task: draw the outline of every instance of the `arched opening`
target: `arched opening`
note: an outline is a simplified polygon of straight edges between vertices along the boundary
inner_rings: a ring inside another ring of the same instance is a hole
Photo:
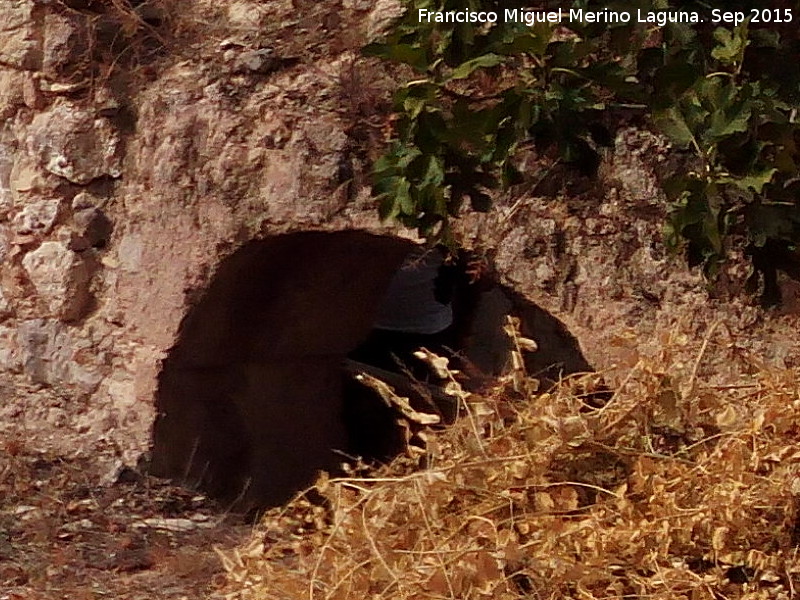
[[[220,264],[208,289],[182,322],[178,340],[165,361],[159,379],[151,472],[199,487],[242,508],[279,504],[310,483],[318,470],[336,470],[346,453],[384,459],[392,451],[393,419],[365,420],[360,407],[371,400],[343,369],[344,360],[369,337],[387,287],[406,256],[417,246],[412,241],[358,231],[293,233],[251,242]],[[469,347],[459,348],[485,373],[498,374],[504,366],[506,342],[501,331],[505,315],[514,312],[522,317],[524,334],[535,339],[543,351],[530,355],[530,370],[554,375],[590,370],[576,342],[559,321],[512,291],[497,285],[478,294],[469,315]]]

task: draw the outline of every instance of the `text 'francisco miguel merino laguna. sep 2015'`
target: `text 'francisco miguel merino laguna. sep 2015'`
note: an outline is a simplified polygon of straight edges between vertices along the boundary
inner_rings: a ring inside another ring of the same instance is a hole
[[[502,12],[465,10],[459,11],[435,11],[424,9],[418,9],[418,22],[453,23],[484,23],[509,22],[523,23],[529,26],[540,23],[648,23],[664,27],[669,23],[697,23],[708,22],[722,24],[739,25],[749,18],[751,23],[785,23],[792,22],[794,15],[792,9],[753,9],[749,11],[726,11],[719,9],[714,9],[705,14],[695,11],[666,10],[656,11],[642,11],[612,10],[608,8],[594,11],[583,9],[560,9],[551,11],[524,9],[506,9]]]

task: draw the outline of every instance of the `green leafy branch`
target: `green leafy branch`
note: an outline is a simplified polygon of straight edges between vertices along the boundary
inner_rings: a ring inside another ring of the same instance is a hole
[[[676,147],[688,149],[695,155],[697,168],[687,173],[677,173],[665,182],[665,191],[673,202],[668,227],[668,239],[674,247],[685,247],[690,264],[701,264],[707,276],[714,277],[726,259],[732,240],[743,240],[746,252],[757,254],[769,244],[781,243],[787,251],[800,239],[798,198],[789,191],[798,176],[798,150],[796,142],[800,131],[792,116],[793,106],[769,77],[754,79],[745,69],[753,56],[779,43],[774,37],[752,36],[746,23],[732,30],[718,28],[713,31],[714,45],[702,63],[708,72],[697,71],[689,86],[666,108],[654,110],[653,121],[672,141]]]
[[[500,10],[510,3],[490,0],[410,0],[405,14],[384,41],[367,46],[364,53],[405,65],[409,76],[395,94],[394,136],[384,156],[374,164],[374,189],[383,219],[396,219],[429,238],[452,243],[451,223],[467,205],[474,211],[490,210],[492,191],[522,181],[515,165],[515,153],[522,144],[533,143],[546,152],[557,152],[562,162],[591,162],[595,154],[594,134],[611,106],[637,106],[650,116],[653,126],[668,136],[676,150],[688,154],[694,167],[663,182],[670,204],[667,238],[676,249],[685,248],[689,262],[714,278],[734,245],[749,252],[766,289],[776,277],[766,251],[792,252],[800,236],[798,107],[800,103],[800,44],[797,27],[746,23],[732,29],[702,24],[672,23],[660,28],[639,24],[537,24],[530,26],[501,20],[494,24],[418,22],[419,8],[432,11]],[[691,1],[637,0],[624,3],[627,10],[687,8]],[[615,8],[613,2],[572,1],[573,8]],[[731,0],[719,8],[748,11],[755,0]],[[800,5],[794,14],[800,22]]]
[[[601,48],[595,40],[574,35],[557,41],[552,24],[540,24],[530,27],[520,23],[470,24],[437,24],[417,21],[418,9],[437,10],[500,9],[491,2],[415,0],[409,3],[408,12],[385,41],[365,47],[364,53],[407,65],[415,75],[396,91],[394,102],[396,112],[395,137],[384,156],[374,165],[374,190],[379,200],[381,216],[418,229],[423,236],[451,242],[450,221],[458,216],[467,202],[471,210],[486,211],[491,208],[491,191],[523,180],[514,165],[515,151],[522,141],[533,140],[555,147],[566,162],[578,161],[594,151],[587,132],[605,107],[594,84],[600,75],[621,80],[619,67],[609,62],[602,69],[591,59]]]

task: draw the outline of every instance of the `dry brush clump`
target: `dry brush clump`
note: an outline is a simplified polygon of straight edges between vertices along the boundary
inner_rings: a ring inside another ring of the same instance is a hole
[[[798,501],[800,497],[800,400],[794,371],[762,370],[738,386],[706,386],[697,375],[696,365],[670,367],[668,351],[661,362],[642,360],[604,407],[591,409],[580,398],[586,380],[567,381],[551,391],[516,401],[511,379],[483,397],[466,397],[464,417],[447,431],[426,434],[427,451],[423,457],[411,453],[367,478],[319,479],[314,490],[267,514],[254,532],[252,543],[235,553],[221,554],[228,573],[226,591],[231,599],[342,600],[356,598],[458,599],[575,598],[792,598],[800,584]]]

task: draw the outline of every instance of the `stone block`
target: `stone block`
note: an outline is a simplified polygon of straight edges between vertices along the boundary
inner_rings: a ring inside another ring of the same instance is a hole
[[[105,246],[112,230],[112,225],[110,221],[103,211],[97,208],[88,208],[82,210],[76,211],[73,216],[73,221],[74,227],[70,242],[70,249],[77,251],[82,251],[92,247],[100,248]]]
[[[27,139],[28,152],[36,158],[43,169],[77,184],[84,185],[103,176],[117,177],[121,175],[121,158],[120,137],[118,132],[108,119],[95,117],[94,113],[74,103],[67,102],[57,105],[50,110],[37,115],[32,122]]]
[[[12,226],[15,233],[21,235],[39,234],[44,235],[51,232],[58,218],[61,201],[58,199],[39,199],[28,202],[23,208],[14,218],[12,222]]]
[[[51,79],[56,79],[66,76],[72,76],[84,66],[90,64],[89,57],[90,32],[86,17],[78,13],[57,14],[52,13],[45,16],[43,56],[42,70],[45,76]]]
[[[14,163],[12,158],[13,154],[13,149],[9,146],[4,144],[0,144],[0,220],[7,218],[8,212],[13,205],[13,194],[11,188],[11,174]],[[2,116],[0,113],[0,120]]]
[[[25,102],[23,89],[25,84],[26,74],[22,72],[11,69],[6,69],[0,68],[0,120],[10,119]]]
[[[35,4],[34,0],[4,0],[2,10],[0,10],[0,63],[20,69],[35,70],[40,67],[42,59],[41,44],[37,35],[34,17]]]
[[[18,331],[15,325],[2,324],[0,327],[0,368],[4,370],[13,371],[19,371],[22,367],[18,341]]]
[[[90,365],[83,365],[75,358],[86,342],[75,337],[76,330],[65,324],[52,319],[33,319],[20,322],[17,332],[18,359],[25,374],[35,383],[47,385],[73,385],[86,392],[96,389],[103,377],[98,370]]]
[[[7,319],[12,314],[13,310],[11,305],[8,299],[4,293],[2,288],[0,288],[0,321]]]
[[[26,254],[21,261],[36,291],[47,307],[50,315],[64,321],[78,320],[85,314],[90,298],[89,286],[91,275],[90,268],[80,255],[70,250],[59,242],[44,242],[39,248]]]

